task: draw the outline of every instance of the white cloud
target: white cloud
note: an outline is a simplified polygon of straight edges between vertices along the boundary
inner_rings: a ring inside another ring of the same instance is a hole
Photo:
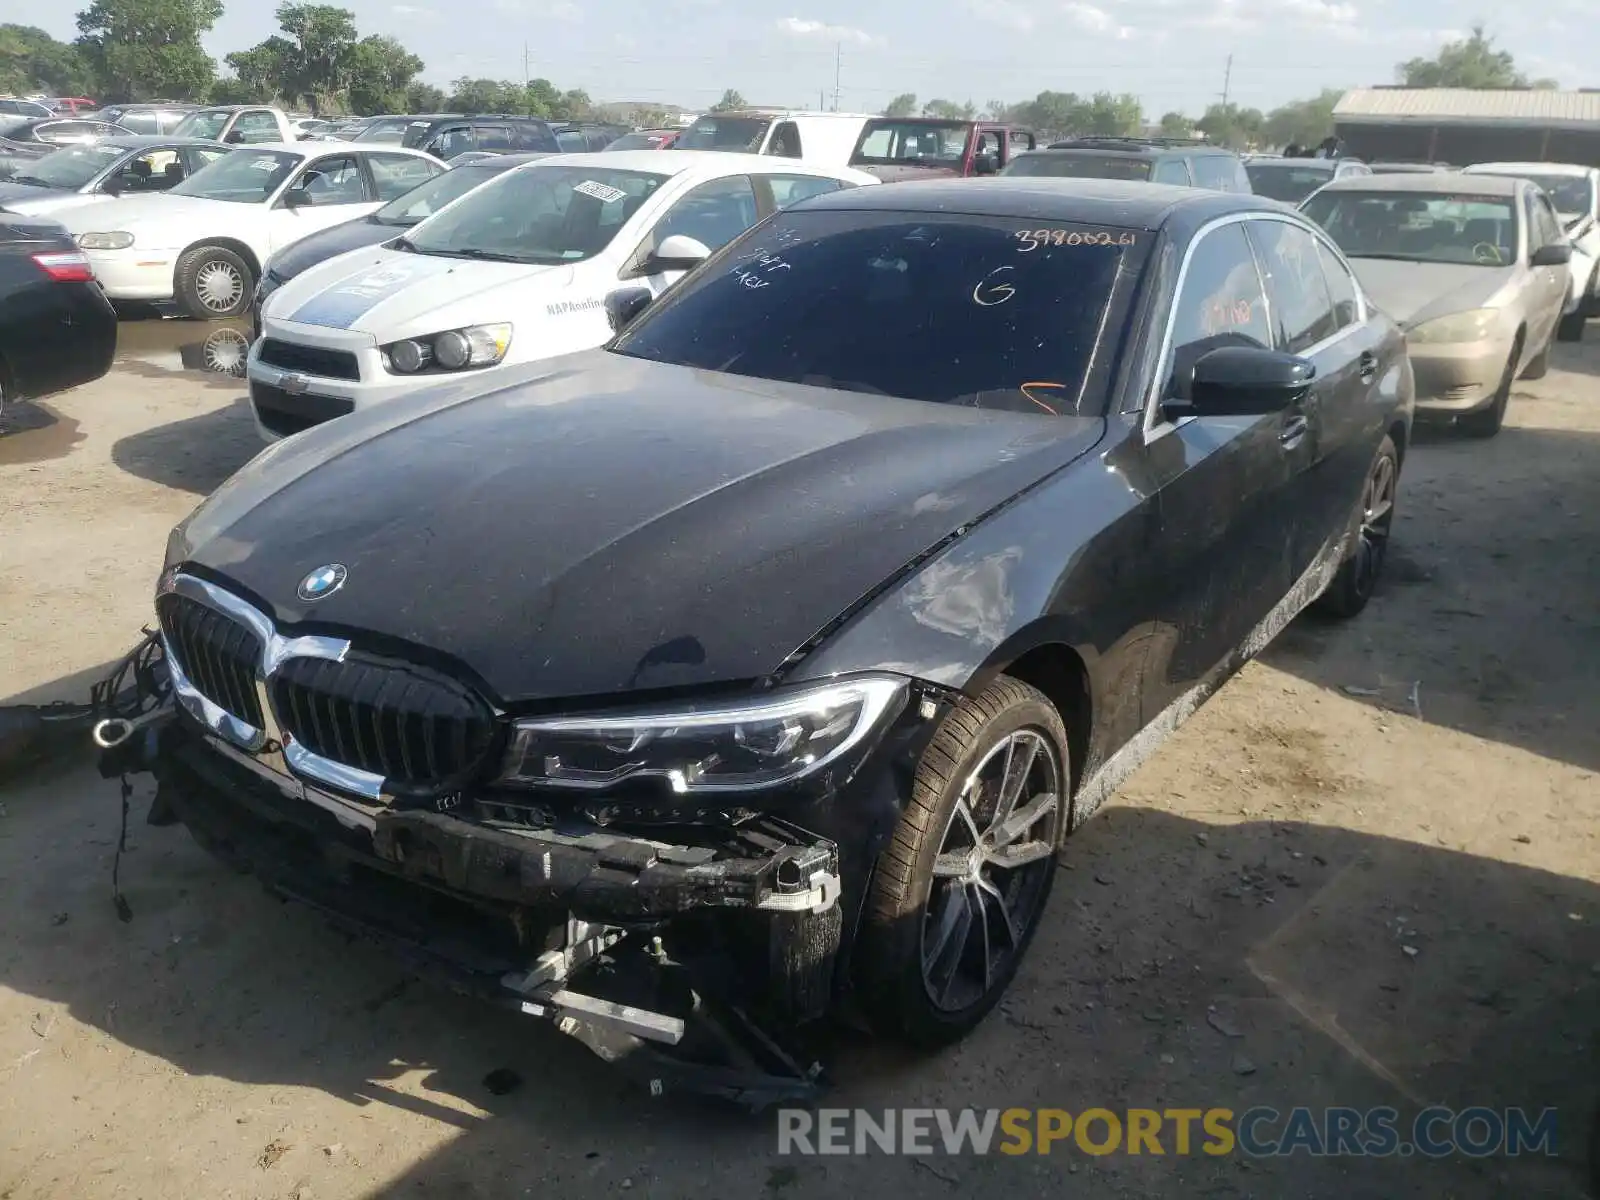
[[[1037,23],[1035,15],[1027,8],[1010,0],[964,0],[964,8],[979,18],[1018,32],[1028,32],[1034,29]]]
[[[1119,39],[1126,39],[1132,36],[1134,32],[1132,28],[1118,23],[1108,12],[1091,4],[1072,0],[1063,5],[1063,11],[1080,30],[1090,33],[1115,37]]]
[[[514,18],[542,18],[565,22],[576,22],[582,20],[582,12],[578,5],[570,0],[495,0],[495,7],[503,13]]]
[[[778,21],[779,30],[791,37],[814,39],[821,41],[844,42],[866,46],[879,44],[882,40],[856,27],[829,24],[819,21],[789,16]]]
[[[396,4],[391,7],[391,12],[397,16],[409,18],[426,17],[431,17],[433,14],[431,9],[407,4]]]

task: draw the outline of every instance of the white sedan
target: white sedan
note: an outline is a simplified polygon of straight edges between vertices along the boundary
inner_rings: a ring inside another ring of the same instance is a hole
[[[272,253],[317,230],[365,215],[447,168],[428,154],[395,146],[368,147],[333,143],[266,143],[232,151],[161,194],[96,202],[60,214],[60,219],[74,235],[107,295],[115,301],[176,301],[192,318],[216,319],[240,315],[248,309],[261,266]]]
[[[462,196],[400,237],[317,264],[270,294],[261,311],[261,337],[252,347],[247,370],[252,404],[262,436],[271,441],[362,407],[472,374],[598,347],[612,336],[606,301],[661,292],[690,268],[775,210],[815,194],[878,182],[864,172],[766,156],[667,150],[554,155],[509,171]]]

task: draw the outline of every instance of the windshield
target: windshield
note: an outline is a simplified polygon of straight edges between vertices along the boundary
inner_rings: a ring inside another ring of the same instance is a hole
[[[425,253],[529,263],[556,264],[585,260],[603,251],[621,227],[669,177],[659,174],[584,166],[532,166],[512,170],[479,188],[436,218],[423,222],[408,238],[409,248]],[[457,173],[451,170],[438,179],[449,179]]]
[[[1291,204],[1298,204],[1333,178],[1333,165],[1330,161],[1326,167],[1319,167],[1313,162],[1287,160],[1279,162],[1245,162],[1245,169],[1255,194]]]
[[[1140,156],[1076,152],[1070,153],[1035,153],[1020,155],[1001,174],[1009,176],[1096,178],[1123,180],[1149,180],[1152,162]]]
[[[1526,176],[1546,192],[1564,224],[1571,225],[1592,213],[1594,208],[1594,194],[1589,176],[1545,175]]]
[[[181,121],[173,131],[175,136],[190,137],[216,140],[232,115],[231,110],[201,110],[190,114]]]
[[[858,147],[851,159],[852,164],[889,165],[921,165],[943,167],[959,164],[964,158],[969,134],[969,124],[959,121],[935,123],[916,121],[873,120],[867,123]]]
[[[588,152],[588,141],[586,135],[581,131],[575,130],[557,131],[556,136],[559,149],[564,152]]]
[[[662,141],[670,137],[671,134],[634,132],[626,134],[605,146],[607,150],[616,151],[642,149],[656,149]]]
[[[17,174],[18,181],[63,189],[76,189],[86,184],[127,151],[123,148],[97,144],[89,144],[62,149],[49,154],[29,164],[26,172]]]
[[[374,214],[374,220],[381,224],[408,227],[419,223],[445,206],[503,171],[491,167],[457,166],[430,179],[385,205]]]
[[[1517,244],[1517,224],[1511,200],[1502,197],[1423,193],[1341,191],[1323,190],[1312,197],[1301,207],[1306,216],[1319,223],[1348,257],[1386,258],[1421,262],[1500,266],[1514,262]]]
[[[401,144],[411,123],[409,118],[392,118],[372,121],[364,126],[351,141],[386,144]],[[426,127],[427,122],[417,122],[421,126]]]
[[[1124,259],[1136,273],[1148,235],[1117,229],[960,214],[830,211],[786,210],[730,245],[678,285],[622,335],[613,348],[634,357],[762,379],[1044,416],[1100,409],[1085,399],[1087,379]]]
[[[674,144],[673,149],[743,152],[757,152],[765,135],[772,122],[771,118],[703,116],[694,121],[679,137]]]
[[[171,189],[168,194],[242,203],[262,203],[268,200],[295,169],[304,161],[301,156],[283,152],[244,149],[232,152],[204,167]]]

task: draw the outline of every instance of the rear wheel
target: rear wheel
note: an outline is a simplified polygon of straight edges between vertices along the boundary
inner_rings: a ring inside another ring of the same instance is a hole
[[[204,321],[237,317],[248,309],[254,284],[253,273],[243,257],[223,246],[205,245],[187,251],[179,259],[175,274],[175,291],[177,300],[190,317]]]
[[[1556,340],[1569,343],[1579,342],[1583,339],[1589,314],[1587,304],[1581,303],[1573,313],[1562,317],[1557,325]]]
[[[1354,544],[1331,584],[1318,601],[1318,610],[1337,618],[1353,618],[1364,609],[1374,592],[1386,558],[1393,520],[1399,473],[1399,460],[1395,442],[1386,435],[1370,468],[1361,498]]]
[[[855,961],[864,1006],[878,1031],[919,1046],[932,1047],[954,1041],[976,1026],[1004,994],[1034,935],[1052,883],[1065,821],[1070,775],[1066,729],[1057,710],[1040,691],[1004,675],[977,697],[965,699],[948,715],[920,760],[911,796],[890,843],[877,864],[867,901]]]

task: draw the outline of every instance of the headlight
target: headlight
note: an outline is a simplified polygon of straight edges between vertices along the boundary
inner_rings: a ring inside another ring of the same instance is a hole
[[[423,337],[402,340],[382,347],[389,369],[395,373],[412,374],[432,365],[451,371],[495,365],[503,360],[511,343],[513,326],[509,323],[495,323],[448,331]]]
[[[1424,323],[1407,332],[1409,342],[1420,344],[1460,344],[1476,342],[1491,337],[1501,316],[1500,310],[1489,307],[1447,315]]]
[[[78,235],[76,242],[81,249],[90,250],[116,250],[129,248],[134,245],[134,234],[124,231],[114,231],[112,232],[89,232]]]
[[[734,792],[787,784],[818,771],[860,744],[905,697],[903,679],[879,676],[794,689],[740,702],[642,710],[623,715],[529,719],[516,722],[502,780],[503,784],[588,790],[605,789],[632,778],[663,779],[675,793]]]

